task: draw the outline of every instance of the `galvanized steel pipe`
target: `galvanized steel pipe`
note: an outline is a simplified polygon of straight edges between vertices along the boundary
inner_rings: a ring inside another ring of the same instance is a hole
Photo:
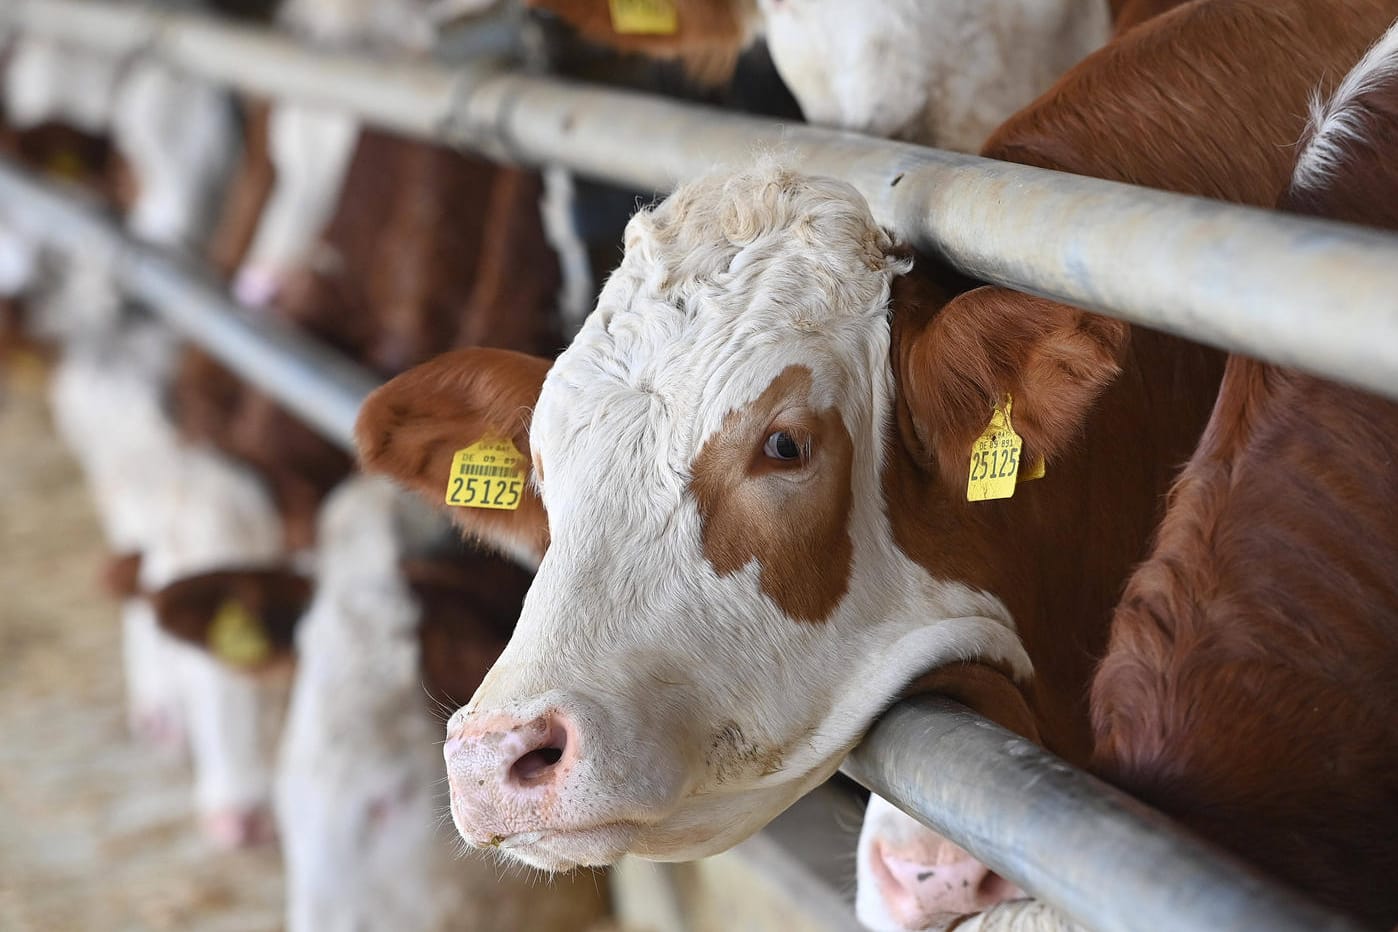
[[[761,151],[782,152],[807,171],[845,178],[868,198],[878,219],[920,248],[938,252],[972,275],[1311,372],[1398,399],[1398,235],[1294,217],[806,126],[796,126],[650,97],[472,65],[452,69],[428,63],[389,63],[304,49],[283,36],[147,7],[62,0],[9,0],[0,22],[119,55],[150,54],[184,70],[255,93],[306,99],[354,111],[366,121],[399,133],[472,147],[492,157],[532,164],[554,163],[603,180],[662,192],[715,166],[747,164]]]
[[[375,376],[285,324],[239,307],[193,262],[132,240],[121,227],[97,209],[32,177],[6,159],[0,158],[0,205],[23,212],[51,241],[80,250],[95,248],[114,259],[113,270],[121,291],[144,303],[179,332],[278,401],[327,437],[353,452],[353,424],[361,401],[379,383]]]
[[[843,766],[846,773],[968,850],[983,862],[1094,932],[1167,932],[1174,929],[1209,932],[1359,932],[1359,925],[1310,904],[1231,856],[1191,836],[1153,810],[1109,786],[1074,769],[1042,749],[943,697],[923,697],[901,702],[881,718]]]

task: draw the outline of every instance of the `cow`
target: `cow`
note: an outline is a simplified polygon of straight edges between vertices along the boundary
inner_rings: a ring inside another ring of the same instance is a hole
[[[1177,481],[1152,555],[1130,580],[1113,622],[1110,646],[1092,686],[1093,768],[1106,778],[1318,901],[1382,930],[1398,925],[1398,718],[1398,690],[1391,673],[1398,660],[1398,522],[1398,404],[1286,368],[1235,355],[1229,359],[1216,407],[1200,445]],[[1398,230],[1398,29],[1395,24],[1313,112],[1281,210]]]
[[[575,24],[583,35],[613,47],[680,59],[711,80],[731,72],[738,50],[764,37],[775,65],[810,122],[966,152],[977,151],[991,131],[1109,37],[1112,15],[1105,0],[937,0],[898,0],[874,4],[851,0],[678,0],[671,23],[636,23],[601,0],[529,0],[530,5],[550,10]]]
[[[446,535],[440,519],[381,479],[352,477],[330,494],[320,515],[320,547],[313,579],[287,571],[232,571],[192,577],[162,592],[158,607],[196,643],[205,643],[217,609],[233,598],[256,607],[260,619],[293,620],[297,673],[276,767],[276,813],[287,866],[287,927],[294,932],[361,928],[578,930],[587,928],[607,911],[601,878],[584,874],[545,886],[479,858],[457,858],[440,819],[446,803],[438,705],[468,697],[508,639],[531,575],[510,561],[463,549]],[[275,653],[286,654],[293,644],[279,622],[267,633]]]
[[[1393,404],[1237,355],[1229,359],[1209,427],[1172,493],[1153,556],[1132,576],[1113,622],[1109,651],[1091,686],[1095,771],[1320,901],[1388,929],[1398,918],[1398,905],[1386,880],[1394,870],[1393,780],[1391,716],[1382,712],[1398,699],[1378,669],[1398,648],[1391,619],[1398,595],[1375,568],[1393,558],[1395,538],[1382,516],[1390,444],[1383,430],[1395,417]],[[1398,226],[1390,194],[1398,189],[1379,152],[1398,129],[1398,33],[1391,28],[1324,105],[1316,104],[1282,208],[1385,227]],[[1020,893],[938,836],[876,797],[866,814],[858,856],[860,917],[872,929],[927,929]],[[1051,913],[1036,906],[1033,922],[1009,907],[984,916],[987,929],[1014,918],[1025,929],[1058,928]],[[1358,471],[1328,495],[1323,480],[1350,459]],[[1269,71],[1252,71],[1261,87],[1294,63],[1281,53]],[[1362,435],[1372,442],[1358,451],[1338,444],[1338,439]],[[1359,527],[1366,531],[1363,550],[1342,544]],[[1252,467],[1258,468],[1257,482],[1237,483]],[[1314,80],[1348,67],[1339,59]]]
[[[1222,354],[1036,297],[988,287],[968,289],[929,261],[911,262],[847,184],[803,176],[776,163],[692,182],[629,223],[625,255],[577,338],[556,361],[482,350],[456,351],[393,380],[368,398],[355,429],[362,463],[441,504],[456,452],[485,437],[509,440],[530,468],[516,511],[449,509],[466,532],[502,545],[532,548],[542,561],[511,642],[470,702],[451,717],[446,746],[455,821],[465,840],[548,870],[611,862],[627,851],[662,860],[701,856],[731,847],[833,771],[876,714],[932,670],[940,688],[982,707],[1023,705],[1043,741],[1072,760],[1084,762],[1092,746],[1082,688],[1104,647],[1110,612],[1132,565],[1143,557],[1174,467],[1195,447],[1221,376]],[[988,155],[1254,204],[1273,203],[1290,172],[1286,141],[1299,135],[1305,93],[1330,62],[1354,59],[1394,12],[1373,0],[1190,8],[1229,50],[1228,73],[1259,71],[1276,49],[1243,40],[1266,28],[1290,39],[1293,71],[1261,87],[1231,81],[1173,108],[1166,78],[1217,62],[1211,53],[1182,59],[1177,35],[1140,25],[1071,72],[1045,101],[995,134]],[[966,501],[972,453],[980,438],[1003,436],[1012,423],[1026,480],[1042,457],[1048,475],[1001,501]],[[1262,130],[1217,147],[1218,127],[1256,121]]]

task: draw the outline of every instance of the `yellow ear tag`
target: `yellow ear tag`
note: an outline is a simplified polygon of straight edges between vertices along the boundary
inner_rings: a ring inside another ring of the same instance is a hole
[[[74,152],[68,149],[61,149],[53,154],[44,167],[46,172],[53,177],[69,180],[79,180],[84,173],[85,167],[81,158]]]
[[[525,478],[524,458],[511,441],[497,436],[488,435],[464,449],[456,451],[452,463],[445,495],[445,502],[451,506],[503,510],[516,510],[520,505]]]
[[[986,431],[973,443],[967,489],[967,500],[973,502],[1008,498],[1013,496],[1019,479],[1020,459],[1023,443],[1022,439],[1014,430],[1011,418],[1012,397],[1007,394],[1002,404],[996,406]],[[1042,477],[1044,473],[1044,462],[1040,457],[1023,477],[1025,481]]]
[[[616,33],[623,35],[674,35],[678,30],[678,13],[674,0],[609,0],[612,25]]]
[[[244,667],[256,666],[267,660],[273,650],[257,619],[237,600],[229,599],[221,605],[212,622],[208,634],[208,646],[214,655],[233,666]]]

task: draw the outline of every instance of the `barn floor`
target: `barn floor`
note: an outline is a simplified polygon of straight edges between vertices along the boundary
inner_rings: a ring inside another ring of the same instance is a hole
[[[99,530],[75,464],[51,430],[42,388],[32,373],[0,387],[0,929],[10,932],[38,930],[184,930],[253,932],[281,927],[281,883],[279,857],[269,848],[229,854],[215,851],[198,836],[192,817],[185,765],[158,759],[126,738],[116,608],[100,591],[97,580],[103,554]]]

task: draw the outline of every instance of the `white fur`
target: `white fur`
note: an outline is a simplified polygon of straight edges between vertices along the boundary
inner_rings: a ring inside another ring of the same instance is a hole
[[[1324,187],[1344,159],[1346,145],[1361,138],[1362,128],[1358,99],[1386,83],[1398,79],[1398,22],[1395,22],[1346,76],[1329,100],[1323,99],[1318,89],[1312,96],[1308,126],[1303,136],[1305,143],[1294,170],[1292,184],[1296,189],[1317,190]]]
[[[880,489],[886,428],[894,401],[887,310],[890,279],[906,268],[854,189],[833,180],[804,178],[766,165],[752,172],[691,183],[628,225],[625,256],[574,342],[550,371],[534,413],[530,445],[543,466],[542,493],[552,536],[513,640],[470,704],[454,716],[448,733],[501,712],[522,721],[559,709],[578,725],[582,754],[548,817],[480,797],[469,759],[451,760],[458,828],[475,844],[506,835],[501,847],[527,863],[556,870],[577,863],[610,863],[627,850],[657,859],[686,859],[726,849],[754,831],[832,772],[881,709],[915,676],[950,661],[982,657],[1027,676],[1029,667],[1004,604],[987,594],[931,577],[896,547]],[[699,508],[687,484],[695,457],[729,412],[748,403],[793,363],[814,371],[813,408],[836,407],[854,442],[853,566],[847,592],[828,620],[796,622],[760,590],[757,565],[720,578],[702,552]],[[776,768],[705,754],[725,725],[741,730],[743,743],[780,752]]]
[[[284,556],[281,518],[266,490],[252,471],[216,453],[184,446],[172,452],[161,477],[164,484],[158,501],[153,503],[152,528],[144,546],[140,580],[145,590],[153,592],[185,576],[231,566],[246,567],[279,563]],[[195,796],[204,813],[232,810],[246,812],[268,802],[271,764],[265,746],[265,722],[276,717],[280,704],[277,696],[243,673],[229,669],[202,651],[161,635],[166,639],[189,729],[195,768]]]
[[[29,128],[49,120],[67,123],[92,133],[102,133],[108,124],[120,66],[118,61],[85,49],[69,49],[50,39],[24,35],[16,40],[3,80],[5,119],[16,128]]]
[[[328,498],[321,519],[322,550],[315,599],[298,630],[299,667],[280,754],[276,785],[277,811],[288,871],[288,929],[292,932],[349,932],[360,929],[582,929],[587,915],[567,921],[570,903],[587,908],[591,883],[576,891],[535,885],[482,859],[453,857],[455,843],[441,817],[447,805],[438,726],[422,684],[417,627],[420,609],[398,568],[398,560],[441,532],[440,523],[421,518],[422,508],[381,480],[353,477]]]
[[[359,130],[358,121],[348,113],[280,102],[273,108],[269,122],[269,153],[277,175],[274,187],[264,207],[235,289],[246,303],[257,303],[251,282],[262,279],[275,282],[291,270],[313,263],[316,240],[331,218],[345,180]]]
[[[956,927],[957,932],[1083,932],[1082,927],[1068,919],[1047,903],[1031,899],[1024,899],[999,904],[976,915]]]
[[[542,171],[544,191],[540,207],[545,234],[557,257],[562,281],[559,302],[559,309],[568,337],[577,331],[590,308],[594,291],[594,281],[586,246],[578,234],[572,213],[575,197],[573,176],[566,170],[557,166],[547,166]]]
[[[1111,17],[1105,0],[882,0],[761,0],[765,33],[774,62],[809,121],[966,152],[977,152],[991,132],[1010,116],[1049,87],[1057,77],[1107,40]]]
[[[231,157],[237,143],[230,98],[225,90],[174,71],[154,61],[140,61],[131,66],[116,97],[111,129],[117,149],[128,159],[137,181],[137,197],[127,217],[128,226],[138,236],[165,246],[197,246],[213,226],[218,199],[231,167]]]

